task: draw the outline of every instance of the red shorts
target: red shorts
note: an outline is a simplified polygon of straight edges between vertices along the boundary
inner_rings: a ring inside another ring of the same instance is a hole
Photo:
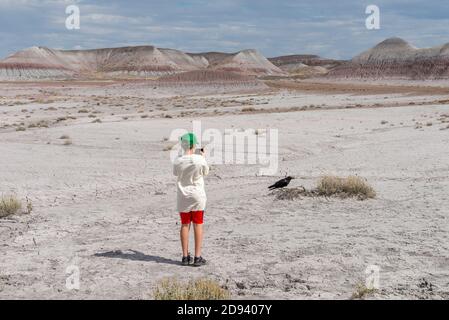
[[[189,224],[192,222],[195,224],[203,224],[203,221],[204,211],[192,211],[190,212],[182,212],[180,213],[181,221],[182,224]]]

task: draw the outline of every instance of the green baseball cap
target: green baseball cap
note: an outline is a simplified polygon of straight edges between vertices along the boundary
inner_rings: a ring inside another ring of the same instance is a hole
[[[181,143],[184,143],[189,145],[191,149],[194,145],[197,145],[197,139],[194,133],[187,133],[181,137]]]

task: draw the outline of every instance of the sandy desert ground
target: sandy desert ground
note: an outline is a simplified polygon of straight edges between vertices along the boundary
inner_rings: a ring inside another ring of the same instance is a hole
[[[160,279],[174,276],[183,279],[206,276],[215,279],[228,288],[235,299],[349,299],[366,276],[365,269],[370,265],[380,266],[380,290],[367,298],[405,299],[449,299],[449,85],[336,83],[266,81],[264,88],[155,87],[146,81],[124,82],[92,82],[0,83],[0,192],[32,201],[33,213],[0,219],[0,298],[61,299],[151,299],[153,288]],[[179,218],[175,210],[175,181],[172,172],[167,139],[174,128],[191,129],[191,120],[201,120],[203,128],[232,129],[279,129],[279,171],[277,176],[259,176],[257,165],[214,165],[206,182],[209,202],[206,216],[204,257],[211,262],[203,268],[180,267]],[[372,200],[304,198],[293,201],[278,201],[269,193],[266,187],[287,173],[296,176],[291,186],[313,186],[323,174],[363,176],[376,189],[377,197]],[[81,288],[72,291],[66,288],[67,266],[79,266]]]

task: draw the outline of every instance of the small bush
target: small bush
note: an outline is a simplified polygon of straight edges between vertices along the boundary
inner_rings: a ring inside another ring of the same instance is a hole
[[[360,200],[364,200],[370,198],[374,198],[376,194],[373,188],[362,178],[355,176],[350,176],[346,178],[342,178],[333,176],[323,176],[318,182],[317,187],[309,190],[303,187],[303,186],[291,188],[285,188],[274,190],[273,193],[277,200],[292,200],[299,199],[302,197],[316,197],[323,196],[325,197],[336,196],[341,198],[356,197]]]
[[[317,190],[320,195],[329,196],[337,195],[341,197],[357,197],[363,199],[374,198],[376,194],[373,188],[363,179],[359,177],[355,176],[350,176],[346,178],[342,178],[333,176],[323,176],[318,183]]]
[[[228,291],[220,286],[217,282],[207,279],[202,279],[192,280],[186,283],[182,283],[175,279],[163,279],[157,286],[153,294],[155,300],[222,300],[229,299],[230,295]]]
[[[22,204],[21,203],[16,197],[12,196],[2,196],[0,199],[0,218],[6,217],[12,215],[19,213],[22,208]]]
[[[376,291],[377,293],[377,289],[373,288],[369,288],[364,284],[360,283],[358,284],[357,284],[355,292],[352,294],[351,299],[362,299],[375,293]]]

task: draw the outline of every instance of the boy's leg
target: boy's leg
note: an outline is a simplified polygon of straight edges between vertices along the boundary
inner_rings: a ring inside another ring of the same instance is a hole
[[[204,211],[194,211],[192,215],[192,220],[194,227],[195,247],[195,257],[201,257],[201,253],[203,238],[203,227]]]
[[[189,237],[190,224],[182,224],[181,227],[180,233],[181,243],[182,247],[183,257],[187,257],[188,255]]]
[[[201,255],[202,244],[203,238],[203,224],[195,224],[194,222],[194,227],[195,245],[195,257],[200,257]]]

